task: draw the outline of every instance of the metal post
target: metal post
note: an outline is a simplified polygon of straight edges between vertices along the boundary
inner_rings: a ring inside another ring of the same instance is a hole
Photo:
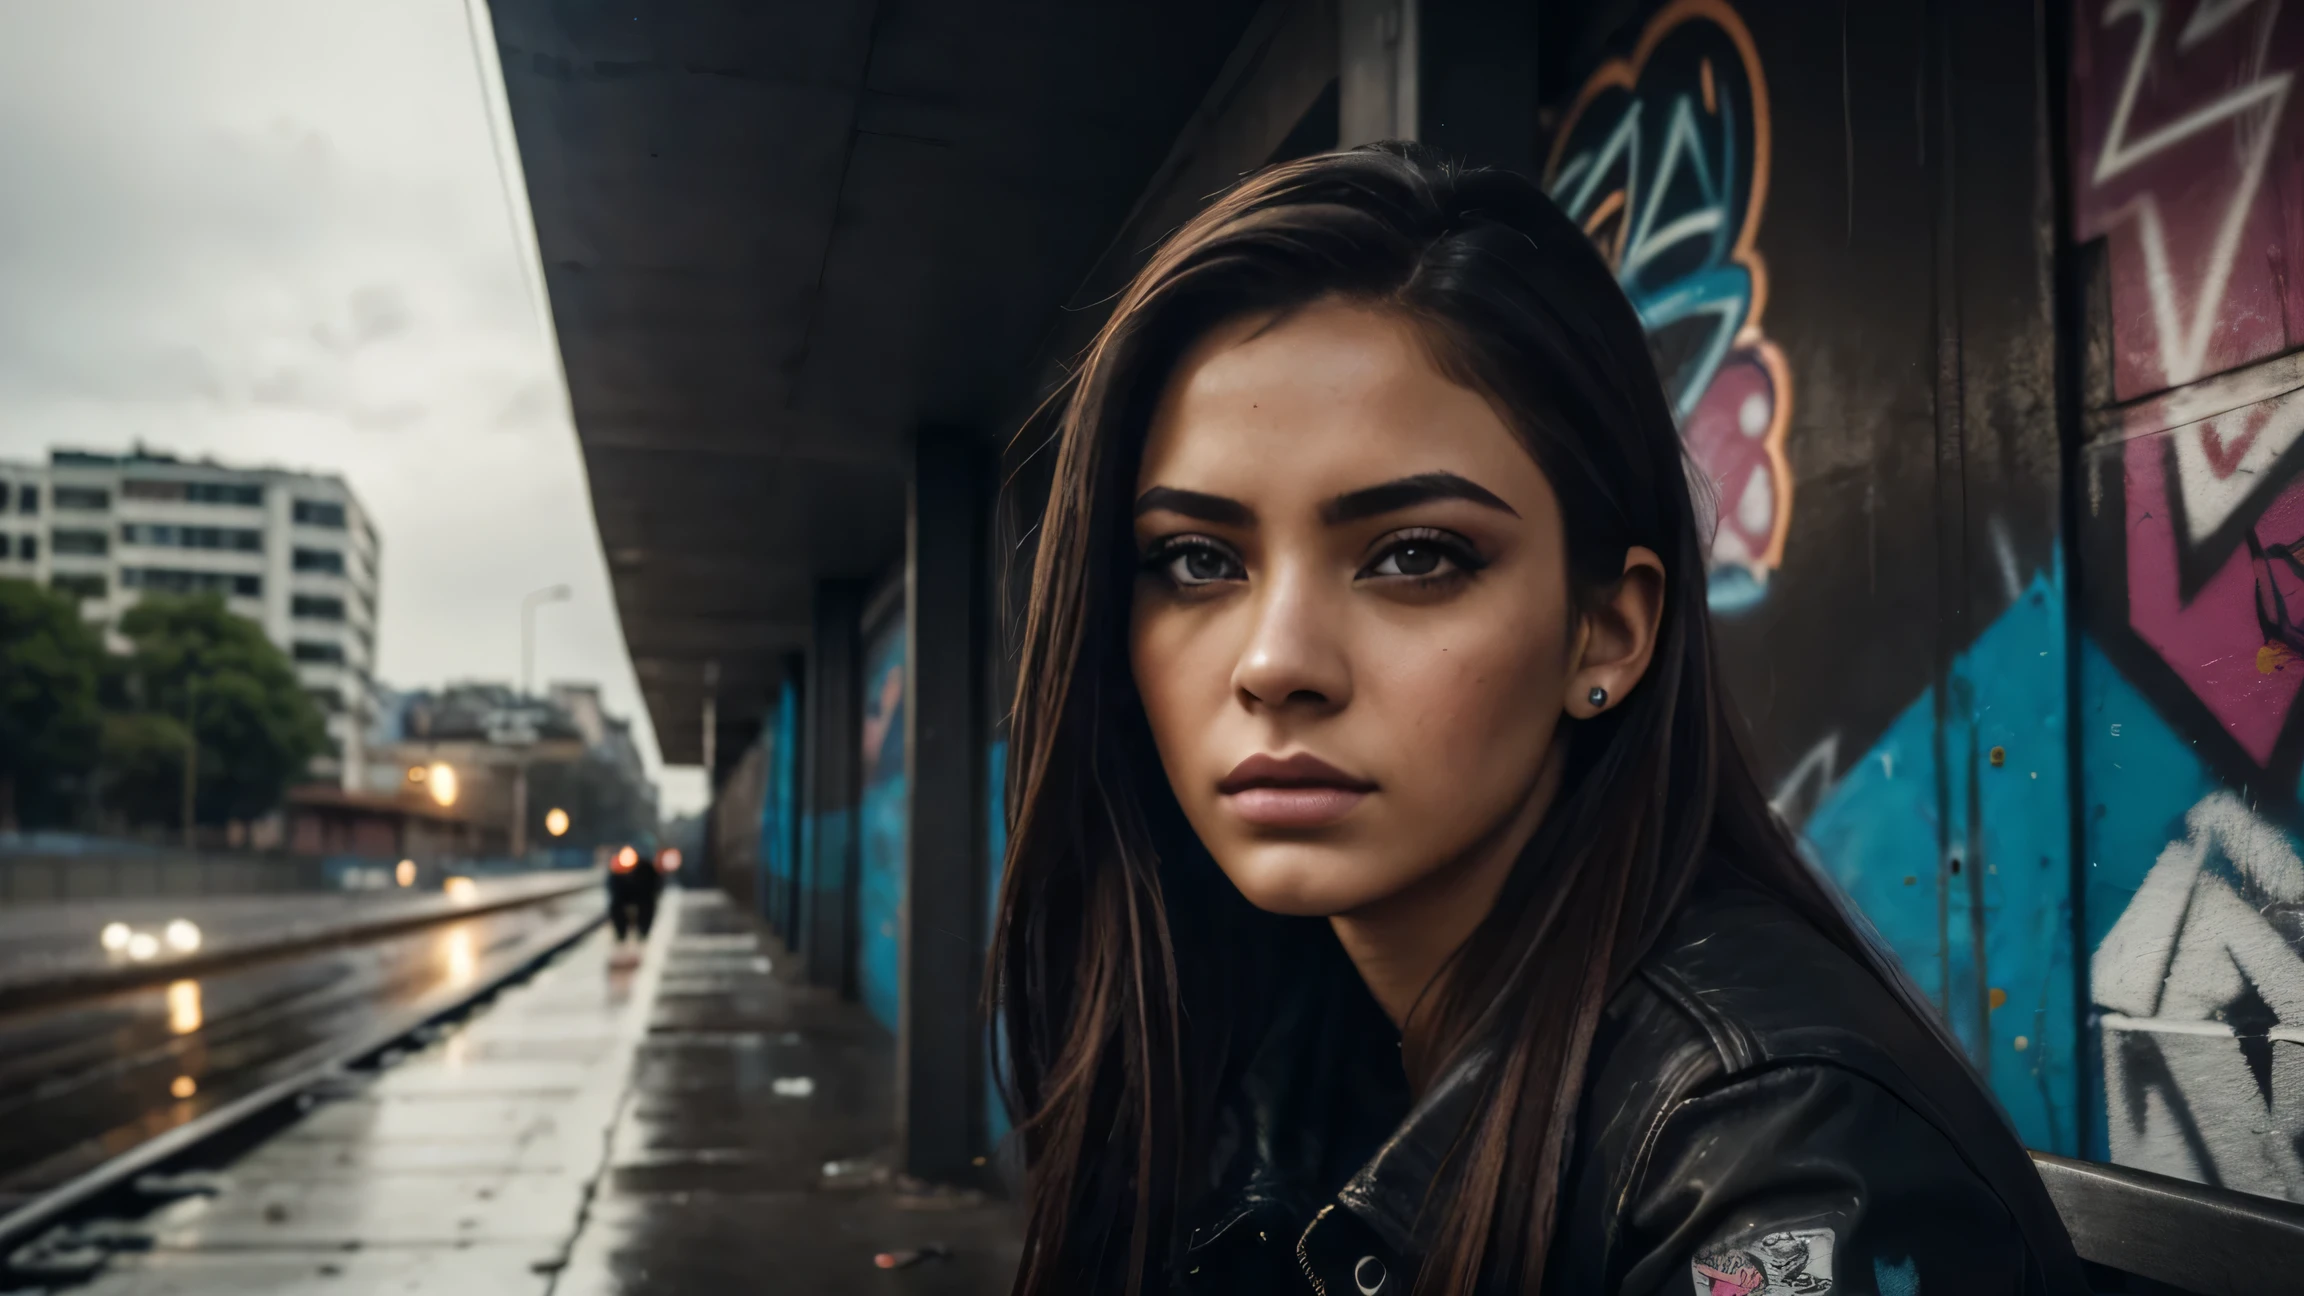
[[[709,792],[717,793],[713,782],[716,766],[716,697],[720,666],[716,660],[706,662],[704,669],[704,695],[701,715],[702,723],[702,760]]]
[[[524,751],[516,767],[512,795],[512,817],[510,837],[510,854],[515,861],[525,860],[527,853],[527,823],[528,762]]]
[[[520,697],[523,702],[532,694],[534,617],[537,607],[544,603],[568,601],[572,595],[569,587],[563,584],[541,588],[524,596],[521,604],[522,626],[522,652],[520,686]]]

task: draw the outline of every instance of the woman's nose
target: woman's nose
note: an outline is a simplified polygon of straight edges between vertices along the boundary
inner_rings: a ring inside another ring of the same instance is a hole
[[[1234,671],[1233,683],[1242,703],[1253,708],[1307,706],[1331,711],[1349,701],[1352,677],[1335,620],[1339,611],[1308,573],[1279,572],[1267,581],[1252,605],[1253,624]]]

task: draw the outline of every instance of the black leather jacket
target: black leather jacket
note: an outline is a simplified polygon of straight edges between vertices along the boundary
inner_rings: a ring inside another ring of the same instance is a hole
[[[1735,886],[1705,885],[1604,1014],[1578,1115],[1545,1292],[1750,1296],[2085,1293],[2073,1248],[2023,1149],[1983,1088],[1863,967],[1778,903]],[[1459,1064],[1408,1111],[1393,1032],[1362,991],[1307,1002],[1267,1037],[1225,1110],[1211,1194],[1197,1204],[1174,1284],[1186,1292],[1409,1296],[1424,1245],[1418,1209],[1470,1106],[1481,1099],[1482,1060]]]

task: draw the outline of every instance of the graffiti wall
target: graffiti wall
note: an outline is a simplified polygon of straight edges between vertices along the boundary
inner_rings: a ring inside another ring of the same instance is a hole
[[[2082,1145],[2085,1060],[2075,981],[2067,580],[2058,535],[2062,466],[2054,408],[2052,275],[2036,222],[2052,196],[2037,112],[2044,63],[2024,6],[1985,6],[1957,21],[1916,0],[1820,10],[1786,0],[1670,0],[1585,43],[1599,49],[1555,114],[1544,183],[1611,260],[1644,325],[1714,516],[1708,580],[1728,674],[1778,803],[1948,1020],[2030,1144],[2069,1153]],[[1954,67],[1930,58],[1949,40]]]
[[[2299,866],[2304,666],[2304,356],[2304,291],[2290,265],[2304,254],[2304,126],[2295,81],[2304,60],[2304,12],[2275,0],[2079,0],[2072,19],[2072,238],[2089,247],[2095,276],[2081,524],[2090,651],[2083,659],[2084,898],[2101,1089],[2099,1156],[2210,1183],[2304,1201],[2304,866]]]
[[[857,900],[857,978],[860,998],[886,1028],[898,1030],[901,1000],[901,959],[909,808],[904,743],[906,621],[900,609],[881,624],[870,629],[865,639],[860,748],[862,782]]]
[[[759,916],[781,935],[791,933],[793,889],[796,881],[799,704],[797,690],[789,679],[781,687],[775,704],[764,722],[761,741],[767,753],[767,783],[762,804],[762,820],[756,864],[759,879],[756,906]]]

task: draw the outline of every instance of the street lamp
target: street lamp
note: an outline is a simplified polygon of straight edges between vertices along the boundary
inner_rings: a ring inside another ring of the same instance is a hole
[[[519,703],[524,706],[533,689],[534,618],[536,609],[543,604],[569,601],[572,592],[564,583],[538,589],[527,594],[522,601],[522,659]],[[515,769],[510,840],[511,852],[515,859],[524,859],[527,852],[527,755],[524,748]]]
[[[572,596],[570,588],[563,583],[532,591],[523,597],[521,605],[522,623],[522,648],[521,695],[524,700],[532,691],[534,632],[534,621],[536,609],[543,604],[569,601]]]
[[[563,809],[555,807],[547,812],[545,819],[545,826],[550,836],[557,837],[565,835],[571,825],[568,813]]]

